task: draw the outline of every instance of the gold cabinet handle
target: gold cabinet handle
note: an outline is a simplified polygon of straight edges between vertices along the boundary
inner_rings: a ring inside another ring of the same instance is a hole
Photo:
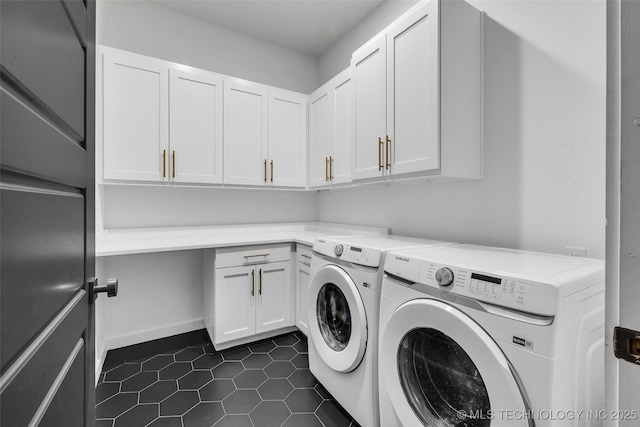
[[[245,261],[248,261],[249,258],[258,257],[265,257],[265,258],[269,256],[271,254],[269,253],[264,253],[262,254],[247,255],[242,257],[245,258]]]
[[[381,148],[380,146],[384,144],[380,136],[378,143],[378,170],[381,171],[383,170]]]
[[[325,181],[329,181],[329,178],[328,165],[329,160],[326,156],[325,159]]]
[[[263,270],[259,269],[259,295],[262,295],[262,271]]]
[[[255,296],[255,270],[253,269],[251,273],[252,278],[251,293],[252,296]]]
[[[273,182],[274,172],[274,162],[275,161],[271,160],[270,165],[270,182]]]
[[[266,184],[267,180],[267,161],[265,158],[264,163],[264,181]]]
[[[175,178],[176,168],[176,153],[174,149],[172,152],[172,178]]]
[[[329,158],[329,180],[333,180],[333,159],[331,155]]]
[[[390,144],[391,142],[387,134],[386,139],[386,169],[388,170],[390,167]]]
[[[163,162],[163,178],[166,178],[166,150],[163,150],[162,154]]]

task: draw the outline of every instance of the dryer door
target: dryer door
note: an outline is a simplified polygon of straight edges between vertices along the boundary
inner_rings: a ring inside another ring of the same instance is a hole
[[[356,285],[350,276],[342,269],[334,265],[328,265],[321,268],[313,277],[309,286],[308,313],[315,313],[309,320],[309,332],[310,338],[319,355],[326,364],[334,370],[340,372],[350,372],[358,366],[363,358],[367,343],[367,322],[364,305]]]
[[[516,375],[500,348],[482,328],[464,313],[446,303],[429,299],[416,299],[401,305],[389,318],[382,335],[379,358],[381,379],[381,387],[385,387],[391,401],[395,415],[404,426],[495,427],[504,425],[521,427],[533,425],[533,421],[528,420],[529,407]]]

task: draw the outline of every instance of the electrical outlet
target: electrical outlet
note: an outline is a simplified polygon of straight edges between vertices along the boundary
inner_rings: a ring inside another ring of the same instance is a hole
[[[586,248],[580,247],[569,246],[565,246],[565,254],[569,256],[576,257],[581,257],[586,258]]]

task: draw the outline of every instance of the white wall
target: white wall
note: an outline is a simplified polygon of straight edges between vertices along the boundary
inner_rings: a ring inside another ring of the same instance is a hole
[[[319,193],[318,216],[320,221],[343,222],[360,222],[364,225],[391,227],[393,234],[407,234],[454,241],[563,253],[565,245],[585,247],[589,257],[605,258],[605,132],[606,36],[605,1],[469,0],[471,4],[486,12],[485,31],[484,137],[485,151],[485,179],[476,182],[395,184]],[[320,69],[342,69],[348,65],[346,58],[338,65],[329,53],[320,57]],[[361,29],[370,27],[366,23],[353,30],[361,38]],[[347,36],[348,48],[334,47],[334,51],[353,49]]]

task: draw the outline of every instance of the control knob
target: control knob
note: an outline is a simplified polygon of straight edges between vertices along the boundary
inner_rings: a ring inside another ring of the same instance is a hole
[[[454,273],[450,268],[446,267],[442,267],[436,271],[435,276],[437,283],[441,286],[445,287],[449,286],[453,283],[454,277]]]
[[[342,244],[337,244],[334,248],[334,252],[336,256],[341,256],[343,252],[343,248],[344,249]]]

